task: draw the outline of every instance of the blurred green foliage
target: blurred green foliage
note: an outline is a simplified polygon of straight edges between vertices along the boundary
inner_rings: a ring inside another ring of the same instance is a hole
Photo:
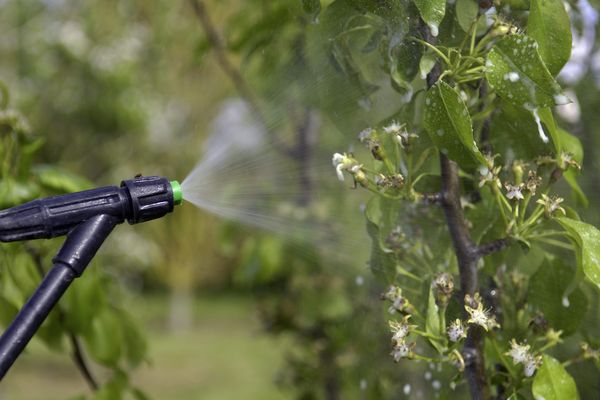
[[[457,372],[445,366],[441,372],[426,363],[395,365],[389,355],[389,337],[384,309],[377,298],[387,283],[410,283],[407,291],[426,315],[429,334],[443,334],[429,282],[435,273],[457,269],[441,213],[376,197],[366,204],[366,222],[353,217],[347,229],[366,229],[371,239],[338,250],[344,257],[325,256],[316,246],[290,243],[268,234],[248,233],[187,208],[159,223],[132,230],[123,226],[84,277],[75,283],[38,335],[48,347],[70,353],[69,334],[79,337],[88,357],[111,372],[94,398],[116,399],[123,393],[144,398],[130,383],[129,371],[148,359],[141,326],[123,308],[124,289],[143,293],[172,292],[174,314],[178,295],[193,296],[195,291],[213,288],[251,292],[259,301],[258,310],[266,332],[291,338],[279,382],[300,399],[396,399],[411,382],[412,393],[432,394],[431,374],[444,383],[444,392],[459,397],[466,393],[464,385],[451,392],[447,389]],[[79,190],[142,173],[182,177],[197,160],[202,141],[223,97],[235,95],[235,88],[216,64],[212,47],[187,2],[153,1],[100,2],[14,0],[1,3],[0,75],[3,105],[0,115],[3,160],[0,187],[2,209],[41,196]],[[439,144],[421,128],[425,85],[420,76],[431,71],[437,56],[409,38],[423,35],[419,19],[439,28],[439,44],[457,47],[477,14],[473,1],[444,2],[445,13],[420,1],[300,1],[296,0],[204,2],[225,38],[227,54],[257,94],[268,130],[282,132],[283,144],[291,149],[302,141],[299,125],[314,112],[322,118],[317,142],[306,148],[316,158],[329,160],[333,146],[346,146],[364,126],[385,126],[397,119],[421,136],[415,154]],[[532,284],[524,288],[509,275],[494,278],[513,300],[500,302],[505,316],[505,338],[486,342],[486,358],[500,358],[510,338],[531,321],[518,304],[543,314],[552,327],[563,330],[566,342],[553,355],[560,359],[578,353],[578,341],[585,340],[595,350],[600,344],[596,338],[598,296],[589,284],[573,290],[568,298],[577,311],[566,313],[554,292],[563,292],[574,277],[570,253],[559,251],[553,260],[532,247],[527,253],[517,247],[487,260],[481,268],[492,276],[500,265],[519,265]],[[559,123],[582,140],[587,156],[582,161],[587,175],[566,177],[557,189],[565,198],[573,190],[574,206],[589,200],[591,208],[576,210],[586,220],[598,224],[596,179],[599,96],[593,69],[573,86],[581,106],[581,119]],[[5,326],[35,287],[59,242],[2,246],[0,316]],[[505,98],[494,103],[498,110],[491,123],[491,143],[497,153],[527,159],[553,148],[539,144],[534,117]],[[466,211],[477,243],[504,233],[492,198],[482,194],[478,207]],[[341,190],[327,198],[303,198],[292,206],[307,211],[321,206],[343,221],[354,205]],[[569,366],[582,398],[592,398],[598,389],[595,360]],[[432,172],[415,184],[416,191],[438,190],[437,163],[428,159],[423,166]],[[525,21],[529,1],[510,1],[513,10],[505,16],[518,25]],[[549,355],[539,381],[564,377]],[[467,154],[469,135],[457,128],[462,140],[450,153]],[[446,320],[461,316],[456,299],[448,305]],[[423,346],[432,354],[446,345],[440,341],[426,341]],[[371,249],[370,269],[380,281],[371,280],[363,262]],[[419,264],[421,283],[411,282],[412,264]],[[547,101],[552,102],[553,83],[544,75]],[[554,41],[542,45],[542,62],[546,62]],[[564,57],[551,64],[554,76],[565,61]],[[451,96],[454,89],[442,87],[439,98]],[[303,158],[290,157],[289,162],[302,169]],[[369,151],[355,149],[356,157],[369,158]],[[545,395],[543,382],[532,393]],[[393,239],[402,236],[402,247],[394,247]],[[501,83],[507,71],[501,70],[495,82]],[[544,34],[528,33],[540,42]],[[460,106],[462,100],[457,96],[449,98]],[[475,89],[465,91],[474,98]]]

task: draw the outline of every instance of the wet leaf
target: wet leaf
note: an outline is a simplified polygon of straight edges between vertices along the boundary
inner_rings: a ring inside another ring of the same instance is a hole
[[[420,61],[419,66],[420,75],[422,79],[425,79],[427,76],[431,71],[435,65],[437,60],[436,61],[436,57],[431,54],[428,53],[423,55]]]
[[[446,0],[413,0],[419,11],[423,20],[429,27],[433,36],[438,36],[439,31],[439,27],[441,23],[444,18],[446,10]]]
[[[583,222],[574,220],[567,218],[557,218],[557,220],[570,235],[573,240],[576,244],[577,258],[580,265],[586,277],[600,289],[600,231],[593,226]]]
[[[391,49],[389,54],[390,74],[393,88],[403,94],[412,90],[412,86],[410,83],[414,78],[419,70],[419,65],[423,47],[414,41],[408,40]]]
[[[501,98],[518,106],[523,106],[531,110],[551,106],[565,104],[569,102],[562,92],[560,87],[546,67],[537,50],[537,43],[530,37],[516,34],[508,36],[497,42],[489,53],[486,63],[486,77],[490,85]]]
[[[464,31],[468,32],[472,25],[475,21],[478,15],[479,10],[479,6],[476,0],[456,0],[456,16],[459,24]]]
[[[539,45],[538,51],[547,68],[552,75],[556,76],[569,59],[571,54],[572,39],[569,16],[562,0],[531,0],[527,28],[528,35],[534,39]]]
[[[558,128],[558,132],[560,136],[562,151],[571,154],[574,160],[582,166],[583,161],[583,147],[580,140],[575,136],[562,129]],[[580,205],[587,208],[589,205],[589,200],[577,181],[577,177],[578,173],[573,169],[571,168],[564,172],[563,177],[569,186],[570,186],[575,199]]]
[[[575,382],[559,361],[548,355],[543,355],[542,365],[537,372],[533,381],[532,390],[533,394],[536,399],[553,400],[573,400],[579,398]]]
[[[588,303],[586,297],[580,289],[576,289],[567,295],[567,289],[575,277],[575,271],[560,260],[556,259],[551,262],[547,260],[540,266],[535,274],[531,277],[529,285],[529,303],[540,310],[553,328],[557,330],[562,330],[565,336],[569,335],[576,331],[580,324],[587,310]]]
[[[440,313],[438,305],[436,303],[434,294],[432,289],[430,287],[429,291],[427,312],[426,321],[426,332],[432,335],[436,336],[443,337],[444,332],[442,330],[440,319]],[[429,341],[434,348],[441,354],[443,353],[444,346],[437,340],[430,338],[428,338]]]
[[[549,144],[544,143],[540,138],[538,131],[538,127],[531,112],[503,100],[498,107],[499,111],[492,119],[490,135],[494,151],[504,156],[514,155],[515,159],[532,159],[542,154],[551,152],[552,150]]]
[[[425,101],[424,119],[423,123],[433,142],[440,152],[447,154],[449,158],[455,161],[462,167],[471,166],[477,161],[485,164],[485,160],[474,142],[472,126],[472,122],[466,105],[458,93],[442,80],[428,90]]]
[[[387,283],[392,281],[395,275],[396,261],[394,255],[388,251],[384,250],[383,242],[385,237],[390,233],[393,224],[395,220],[391,213],[394,208],[389,206],[389,201],[380,197],[374,197],[369,202],[365,213],[367,225],[367,231],[372,241],[371,248],[370,267],[375,276],[383,282]]]

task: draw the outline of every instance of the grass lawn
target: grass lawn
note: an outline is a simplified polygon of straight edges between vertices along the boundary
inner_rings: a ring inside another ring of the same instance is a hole
[[[148,327],[148,338],[150,349],[150,363],[141,367],[133,376],[133,381],[154,399],[184,400],[191,399],[258,399],[265,400],[287,398],[275,385],[274,379],[283,362],[284,340],[263,335],[254,315],[251,298],[224,296],[211,296],[194,299],[194,323],[191,329],[176,333],[169,333],[163,328],[168,306],[167,299],[162,298],[140,299],[132,313]],[[0,386],[0,400],[63,400],[81,393],[89,393],[88,389],[67,355],[54,353],[44,348],[40,343],[33,341],[27,353],[22,355]]]

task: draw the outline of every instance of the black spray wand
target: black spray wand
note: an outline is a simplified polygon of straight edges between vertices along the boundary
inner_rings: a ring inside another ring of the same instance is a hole
[[[161,177],[141,177],[123,181],[120,187],[111,186],[37,200],[5,210],[0,212],[0,241],[7,242],[54,237],[67,235],[66,241],[53,259],[53,266],[36,290],[0,338],[0,380],[2,379],[74,279],[80,276],[115,226],[127,220],[130,224],[134,224],[160,218],[173,211],[175,205],[181,204],[182,196],[181,187],[177,181],[170,181]]]

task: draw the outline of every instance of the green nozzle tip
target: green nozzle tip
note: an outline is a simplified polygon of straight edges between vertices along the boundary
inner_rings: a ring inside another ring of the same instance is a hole
[[[179,205],[182,203],[183,199],[183,195],[180,183],[177,181],[171,181],[170,183],[172,188],[174,203],[175,205]]]

